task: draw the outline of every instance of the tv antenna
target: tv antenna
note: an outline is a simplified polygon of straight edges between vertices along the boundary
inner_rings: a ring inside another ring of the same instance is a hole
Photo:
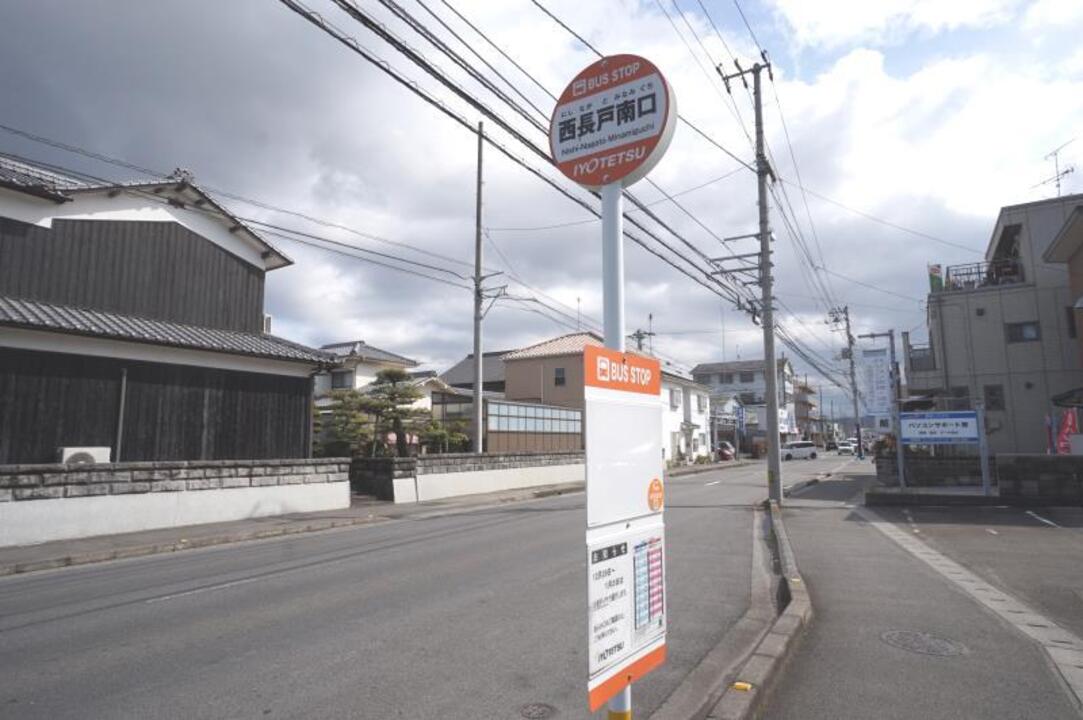
[[[1057,198],[1061,196],[1062,184],[1062,178],[1074,172],[1074,166],[1068,165],[1062,171],[1060,166],[1059,159],[1060,152],[1067,146],[1073,142],[1075,137],[1050,152],[1043,158],[1047,160],[1053,159],[1055,170],[1055,175],[1045,180],[1032,187],[1039,187],[1051,183],[1056,183]]]

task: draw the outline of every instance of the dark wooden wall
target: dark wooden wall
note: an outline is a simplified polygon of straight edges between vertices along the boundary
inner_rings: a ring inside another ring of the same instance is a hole
[[[262,328],[264,272],[176,223],[159,222],[55,220],[51,230],[0,217],[0,294],[61,304],[112,311],[215,328],[259,333]]]
[[[122,368],[128,369],[124,430],[120,461],[170,460],[296,458],[307,456],[310,413],[310,379],[2,348],[0,348],[0,464],[54,462],[59,446],[114,446]]]

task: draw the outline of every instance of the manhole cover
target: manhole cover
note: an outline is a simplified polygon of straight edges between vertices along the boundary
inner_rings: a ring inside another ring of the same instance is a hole
[[[531,720],[539,720],[552,717],[556,712],[556,708],[550,705],[543,703],[530,703],[520,707],[520,713],[521,717]]]
[[[883,642],[894,647],[916,653],[933,656],[946,657],[961,655],[970,652],[962,643],[927,633],[902,630],[893,630],[882,633],[880,637]]]

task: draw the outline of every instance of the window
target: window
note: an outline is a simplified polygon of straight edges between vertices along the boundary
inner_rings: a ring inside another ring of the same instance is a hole
[[[681,407],[682,401],[682,391],[678,388],[670,388],[670,407],[674,409]]]
[[[754,393],[741,393],[739,396],[740,402],[744,405],[748,405],[757,404],[758,401]]]
[[[554,382],[555,386],[564,386],[566,381],[565,380],[565,368],[559,367],[555,369]]]
[[[1068,337],[1073,339],[1077,337],[1077,330],[1075,314],[1075,310],[1073,306],[1066,306],[1067,329]]]
[[[723,373],[719,376],[721,384],[734,384],[734,374],[730,372],[726,373]]]
[[[1005,400],[1003,386],[999,384],[993,385],[985,385],[983,389],[985,409],[992,411],[1001,411],[1005,410]]]
[[[755,372],[741,372],[739,375],[740,382],[745,384],[754,382],[755,376]]]
[[[707,406],[707,397],[701,394],[696,394],[697,406],[697,412],[702,413],[706,412]]]
[[[333,371],[331,374],[331,385],[332,389],[350,389],[353,387],[354,373],[351,371]]]
[[[1014,343],[1036,341],[1040,340],[1040,327],[1038,321],[1027,321],[1029,322],[1009,323],[1005,323],[1006,339],[1008,343]]]

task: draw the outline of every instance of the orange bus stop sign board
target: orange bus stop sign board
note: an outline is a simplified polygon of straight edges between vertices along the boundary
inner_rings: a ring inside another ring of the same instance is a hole
[[[581,185],[594,189],[617,181],[626,187],[644,177],[657,163],[666,150],[672,137],[676,118],[675,100],[670,87],[656,66],[637,55],[622,54],[602,58],[579,73],[566,88],[558,100],[550,124],[550,146],[552,159],[564,175]]]
[[[586,385],[600,388],[658,396],[661,391],[661,370],[659,361],[631,353],[624,353],[599,346],[588,345],[584,349],[584,380]]]

